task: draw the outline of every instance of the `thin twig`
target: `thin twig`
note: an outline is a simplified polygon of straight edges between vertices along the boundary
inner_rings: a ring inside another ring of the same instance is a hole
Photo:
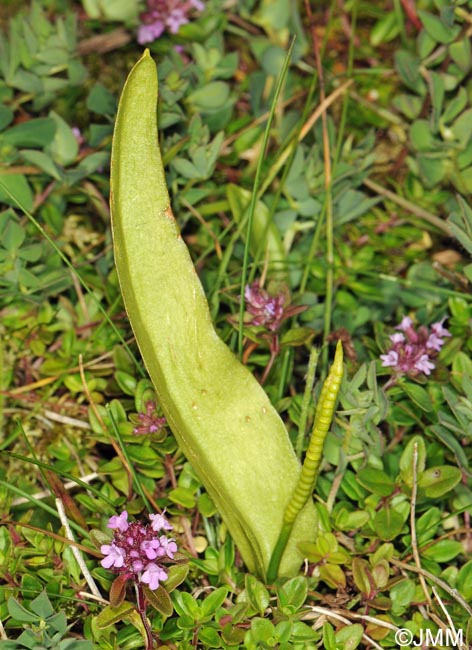
[[[324,101],[320,103],[305,123],[301,129],[298,136],[298,142],[301,142],[311,130],[315,123],[319,120],[322,115],[340,96],[344,94],[354,81],[348,80],[332,92]],[[263,194],[288,158],[290,154],[291,143],[281,153],[278,157],[275,164],[271,168],[266,179],[261,187],[260,194]]]
[[[457,639],[457,632],[453,621],[436,588],[432,585],[432,590],[447,620],[449,628],[454,634]],[[468,650],[466,645],[462,644],[460,646],[461,650]]]
[[[416,508],[417,488],[417,476],[418,454],[418,446],[415,441],[413,449],[413,480],[410,513],[410,526],[412,551],[416,566],[421,570],[421,562],[417,542],[415,515]],[[419,578],[422,588],[429,606],[431,607],[432,603],[431,599],[424,576],[420,573]]]
[[[184,205],[206,230],[212,239],[214,243],[216,255],[220,261],[222,258],[222,250],[217,235],[213,232],[211,228],[203,218],[201,214],[185,199],[181,199],[182,205]]]
[[[8,638],[4,629],[3,623],[2,622],[0,618],[0,639],[3,640],[8,640]]]
[[[92,600],[94,600],[104,605],[109,605],[110,601],[100,596],[95,596],[97,595],[87,592],[83,591],[79,591],[77,595],[84,598],[88,598]]]
[[[445,591],[464,608],[467,613],[472,617],[472,609],[456,589],[451,588],[446,582],[423,569],[406,563],[393,558],[389,561],[394,565],[407,571],[410,571],[422,575]]]
[[[90,483],[100,476],[95,472],[92,473],[81,477],[80,476],[80,480],[85,483]],[[36,499],[50,498],[51,492],[48,490],[43,490],[31,495]],[[28,502],[28,499],[24,497],[20,497],[12,500],[12,506],[17,506]],[[78,483],[75,481],[69,481],[64,484],[64,489],[69,490],[78,486]]]
[[[83,558],[79,549],[72,543],[71,548],[72,552],[92,593],[99,598],[101,598],[101,594]],[[75,543],[75,540],[66,515],[62,501],[60,498],[56,498],[55,501],[57,511],[61,522],[64,527],[67,538],[71,541]]]
[[[310,609],[313,612],[318,614],[323,615],[327,618],[332,618],[348,625],[352,623],[350,619],[346,617],[336,613],[332,610],[316,606],[311,606]],[[378,650],[383,650],[381,646],[365,633],[363,633],[362,638],[372,645],[372,646]],[[304,616],[303,619],[306,619],[310,617]]]
[[[79,356],[79,371],[84,391],[93,412],[105,433],[107,432],[107,428],[100,413],[99,412],[90,392],[85,375],[83,359],[81,353]],[[115,452],[120,459],[127,474],[129,487],[131,492],[132,480],[132,474],[128,463],[120,447],[111,435],[109,435],[109,440],[115,451]]]
[[[389,190],[383,187],[377,183],[369,179],[364,179],[363,184],[377,194],[386,197],[415,216],[423,220],[436,227],[449,236],[453,236],[446,222],[442,220],[435,215],[417,206],[413,203]]]

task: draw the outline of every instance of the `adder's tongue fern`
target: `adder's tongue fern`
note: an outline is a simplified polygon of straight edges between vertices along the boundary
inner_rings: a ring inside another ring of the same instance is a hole
[[[120,100],[113,139],[111,173],[111,212],[116,266],[126,309],[145,364],[153,382],[166,419],[178,442],[219,510],[249,570],[265,579],[272,552],[283,524],[283,514],[295,489],[300,472],[300,466],[283,423],[261,387],[246,367],[242,365],[217,335],[213,327],[205,295],[171,210],[158,143],[156,116],[157,75],[154,63],[147,50],[130,73]],[[280,564],[280,574],[288,577],[297,573],[303,559],[297,543],[313,541],[316,533],[316,513],[313,503],[307,502],[291,528]]]

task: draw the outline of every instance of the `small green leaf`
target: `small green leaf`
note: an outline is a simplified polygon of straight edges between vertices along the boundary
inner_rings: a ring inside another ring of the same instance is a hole
[[[185,564],[172,565],[167,571],[168,577],[164,582],[165,589],[169,593],[173,591],[177,587],[185,580],[188,574],[189,570],[189,566],[186,562]]]
[[[455,121],[451,127],[453,133],[456,139],[464,146],[470,139],[472,135],[470,127],[471,122],[472,118],[472,108],[469,108],[460,115]]]
[[[31,211],[33,204],[33,194],[30,186],[25,176],[17,174],[7,175],[0,175],[0,202],[14,207],[18,207],[18,202],[26,211]]]
[[[126,593],[126,588],[129,577],[125,574],[121,574],[116,577],[111,586],[109,594],[110,603],[112,607],[117,607],[123,603]]]
[[[394,481],[386,473],[381,470],[369,467],[367,467],[357,472],[357,477],[360,483],[370,491],[373,493],[383,497],[388,496],[393,492],[395,485]]]
[[[198,632],[198,638],[202,644],[201,648],[202,647],[207,648],[221,648],[221,639],[216,629],[209,627],[202,627]]]
[[[250,574],[246,574],[245,579],[245,586],[248,600],[254,609],[262,614],[269,605],[269,593],[264,585],[256,578]]]
[[[202,615],[206,617],[213,615],[222,605],[227,597],[228,591],[228,587],[220,587],[208,595],[204,600],[201,605]]]
[[[464,547],[460,542],[453,540],[443,539],[421,551],[422,556],[437,562],[449,562],[462,553],[464,553]]]
[[[355,650],[361,642],[364,630],[361,624],[350,624],[343,627],[335,633],[336,647],[337,650]]]
[[[429,122],[423,119],[419,119],[412,123],[410,130],[410,138],[413,148],[417,151],[428,151],[434,148],[434,141]]]
[[[462,473],[457,467],[451,466],[440,466],[427,469],[418,476],[418,487],[423,489],[427,498],[437,498],[445,494],[454,488],[460,481],[462,477]]]
[[[29,162],[36,166],[54,179],[61,181],[63,177],[60,169],[56,165],[50,156],[41,151],[27,149],[23,149],[21,154],[25,161]]]
[[[212,516],[218,511],[214,503],[208,494],[205,492],[198,496],[197,503],[199,511],[202,515],[207,518]]]
[[[14,598],[10,597],[7,602],[8,612],[12,618],[19,622],[23,623],[33,623],[37,622],[40,618],[38,615],[34,614],[29,611]]]
[[[453,60],[461,70],[462,72],[467,73],[470,69],[472,65],[472,49],[469,37],[467,37],[453,43],[449,47],[449,52]]]
[[[87,99],[86,105],[89,110],[101,115],[110,116],[115,114],[117,106],[117,101],[113,94],[104,86],[101,83],[97,82],[91,90]]]
[[[306,599],[308,591],[307,580],[302,576],[298,576],[289,580],[280,587],[278,591],[278,596],[281,608],[282,607],[290,606],[294,611],[298,610],[302,606]]]
[[[411,487],[413,484],[413,473],[414,451],[415,445],[417,445],[417,463],[416,467],[417,475],[423,471],[424,471],[426,459],[426,449],[424,441],[421,436],[414,436],[409,442],[403,452],[400,459],[400,469],[401,477],[407,486]]]
[[[337,650],[337,646],[334,631],[331,625],[327,622],[323,624],[323,646],[325,650]]]
[[[400,26],[395,13],[396,12],[390,11],[380,18],[373,27],[370,32],[370,42],[373,47],[376,47],[383,43],[393,40],[400,32]]]
[[[0,104],[0,132],[4,129],[12,122],[14,115],[13,111],[7,106]]]
[[[47,150],[51,155],[55,162],[62,166],[66,166],[72,163],[77,157],[79,146],[76,138],[70,126],[55,112],[51,111],[50,116],[54,121],[56,125],[55,135],[51,143],[47,146]]]
[[[173,604],[166,589],[161,585],[154,591],[145,585],[143,586],[144,595],[151,605],[164,616],[168,617],[172,615],[173,611]]]
[[[415,596],[416,586],[414,580],[406,579],[394,585],[390,591],[390,597],[392,604],[392,610],[394,614],[399,615],[409,606]]]
[[[32,612],[33,612],[43,619],[50,617],[54,614],[54,610],[48,597],[45,591],[42,591],[30,604],[29,606]]]
[[[373,585],[370,578],[371,576],[371,570],[369,565],[367,561],[361,558],[354,557],[352,563],[352,572],[354,581],[359,591],[365,595],[369,595],[372,589]]]
[[[56,124],[54,120],[50,118],[34,118],[16,125],[12,127],[2,134],[2,139],[4,143],[17,147],[43,147],[49,145],[52,141],[54,137],[56,129]]]
[[[204,113],[207,112],[212,112],[225,106],[229,99],[230,88],[228,84],[222,81],[213,81],[199,88],[189,95],[187,98],[188,103]]]
[[[459,572],[457,577],[456,586],[459,591],[464,598],[468,602],[472,601],[472,560],[471,560],[462,566]]]
[[[122,604],[115,608],[111,606],[106,606],[98,615],[95,620],[98,629],[104,629],[121,621],[136,608],[132,603],[124,601]]]
[[[421,96],[425,94],[426,88],[420,73],[420,60],[412,54],[403,50],[395,52],[395,67],[401,79],[409,89]]]
[[[447,24],[437,16],[423,10],[419,9],[418,14],[420,19],[423,24],[424,28],[431,37],[439,43],[445,44],[452,43],[460,32],[460,25],[449,25]]]
[[[385,507],[376,513],[373,522],[373,526],[375,531],[381,540],[386,541],[390,541],[396,538],[401,533],[405,520],[404,516],[397,512],[391,507]]]
[[[311,328],[307,327],[296,327],[289,330],[281,336],[280,342],[281,346],[287,346],[296,347],[304,345],[309,344],[315,335],[315,331]]]
[[[433,408],[431,397],[428,393],[422,386],[408,382],[405,382],[402,386],[402,388],[406,394],[410,397],[415,404],[425,412],[432,412]]]

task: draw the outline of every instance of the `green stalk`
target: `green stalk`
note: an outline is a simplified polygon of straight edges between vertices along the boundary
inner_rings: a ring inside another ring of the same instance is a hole
[[[240,302],[238,336],[238,355],[241,360],[243,349],[243,326],[245,302],[245,288],[247,281],[248,273],[249,253],[254,216],[255,209],[258,196],[258,191],[264,158],[264,155],[268,145],[271,127],[277,104],[278,98],[282,89],[288,69],[293,48],[294,43],[293,39],[284,61],[280,75],[278,79],[269,115],[264,134],[261,152],[258,161],[248,214],[242,272],[240,294]]]
[[[280,561],[283,555],[286,544],[289,539],[298,514],[307,503],[315,487],[321,462],[324,443],[331,424],[334,413],[343,375],[343,350],[341,341],[338,341],[334,360],[329,373],[323,385],[318,404],[310,442],[299,479],[291,499],[285,511],[282,525],[277,542],[274,548],[269,565],[267,576],[269,582],[273,581],[277,575]]]

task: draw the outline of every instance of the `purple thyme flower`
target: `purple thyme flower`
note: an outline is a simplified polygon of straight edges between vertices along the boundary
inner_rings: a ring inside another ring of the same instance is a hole
[[[117,546],[113,541],[111,545],[101,545],[101,552],[106,556],[101,562],[102,566],[106,568],[110,568],[112,567],[119,568],[123,567],[125,559],[125,553],[123,549]]]
[[[145,435],[158,432],[166,425],[166,417],[158,417],[156,409],[156,404],[152,399],[146,402],[146,413],[137,413],[137,418],[141,423],[133,429],[133,435]]]
[[[127,522],[128,515],[126,510],[119,515],[112,516],[109,520],[108,527],[114,529],[114,536],[112,542],[101,546],[101,551],[105,556],[101,561],[102,566],[117,573],[123,573],[137,584],[142,583],[148,584],[150,589],[155,590],[159,586],[159,582],[167,579],[167,573],[160,562],[173,559],[177,549],[177,545],[173,539],[163,535],[157,535],[159,531],[172,529],[171,525],[163,514],[150,515],[152,523],[143,525],[139,522]]]
[[[162,530],[172,530],[173,527],[164,515],[165,511],[161,514],[152,515],[154,514],[149,515],[151,520],[151,526],[154,531],[158,532]]]
[[[189,22],[189,18],[188,13],[193,9],[201,12],[204,8],[204,4],[199,0],[147,0],[147,11],[143,12],[140,16],[142,23],[138,29],[137,39],[139,44],[143,45],[151,42],[160,37],[165,30],[173,34],[177,33],[181,26]]]
[[[127,521],[128,515],[127,511],[123,511],[120,515],[115,515],[110,518],[107,527],[111,529],[118,529],[123,532],[126,532],[129,526]]]
[[[152,562],[150,562],[147,566],[144,572],[141,577],[141,582],[148,584],[150,589],[153,590],[157,589],[160,581],[163,581],[167,579],[167,574],[162,568],[162,567]]]
[[[285,295],[279,294],[272,297],[265,289],[261,288],[258,281],[256,281],[245,287],[245,292],[246,308],[252,317],[249,324],[263,326],[272,331],[276,331],[279,328],[284,316]]]
[[[387,353],[380,356],[383,367],[392,367],[396,375],[402,375],[417,376],[420,372],[428,376],[435,367],[433,361],[443,346],[445,337],[451,336],[450,332],[442,326],[445,319],[431,325],[431,332],[424,325],[415,330],[412,319],[406,316],[395,329],[402,330],[390,336],[391,346]]]

